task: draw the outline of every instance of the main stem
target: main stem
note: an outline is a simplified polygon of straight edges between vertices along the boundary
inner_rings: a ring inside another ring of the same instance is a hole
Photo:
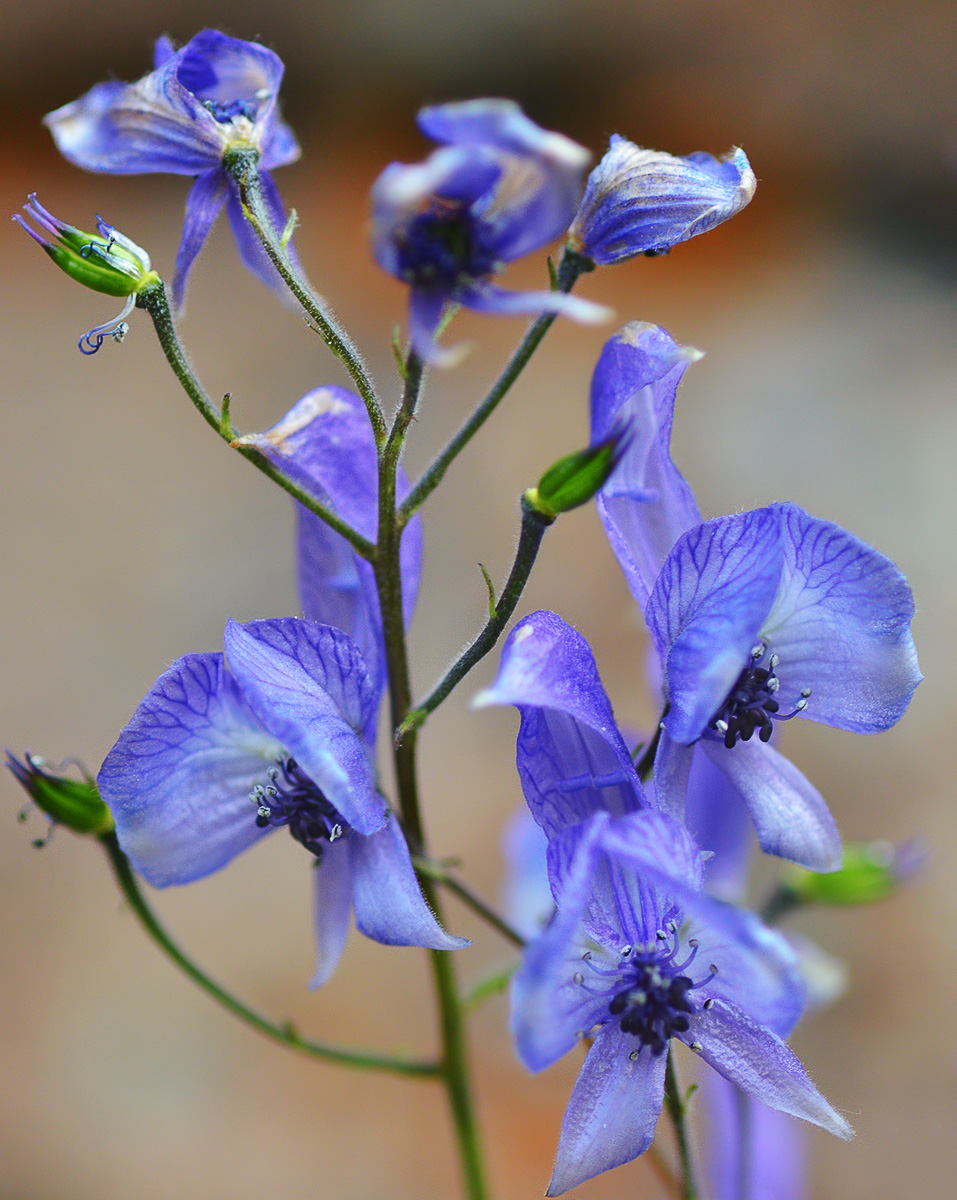
[[[675,1130],[682,1176],[682,1200],[698,1200],[698,1195],[695,1185],[690,1144],[686,1120],[686,1104],[682,1097],[675,1069],[672,1051],[669,1047],[666,1069],[665,1086],[665,1105]]]
[[[396,731],[411,707],[411,686],[403,611],[400,560],[401,529],[396,513],[396,487],[397,469],[405,434],[414,416],[422,380],[422,363],[413,351],[408,360],[403,398],[379,459],[379,511],[378,534],[374,565],[382,619],[389,684],[392,729]],[[488,1193],[471,1094],[462,1010],[454,969],[449,952],[432,950],[430,956],[440,1016],[442,1047],[441,1072],[446,1088],[456,1132],[465,1187],[469,1200],[486,1200]],[[427,854],[418,795],[416,760],[417,737],[414,731],[394,747],[395,775],[402,823],[414,853]],[[420,871],[418,877],[424,898],[442,923],[441,907],[433,880]]]

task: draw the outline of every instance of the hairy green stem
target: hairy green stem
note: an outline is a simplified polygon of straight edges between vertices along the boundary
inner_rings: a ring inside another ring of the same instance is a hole
[[[222,167],[237,183],[245,215],[275,268],[333,354],[345,365],[366,407],[377,444],[380,448],[386,437],[387,428],[375,387],[358,350],[344,329],[297,271],[284,243],[282,232],[275,229],[263,198],[259,174],[258,151],[251,149],[231,149],[224,157]]]
[[[666,1068],[665,1085],[665,1106],[674,1127],[682,1176],[681,1200],[698,1200],[698,1195],[695,1185],[690,1143],[686,1120],[687,1105],[681,1095],[673,1060],[673,1050],[669,1048]]]
[[[396,514],[396,474],[405,434],[414,416],[422,380],[422,364],[413,351],[406,363],[404,396],[379,458],[379,511],[378,534],[374,566],[383,627],[393,729],[398,728],[410,707],[411,689],[402,602],[402,589],[399,554],[402,532]],[[453,964],[449,952],[432,950],[430,956],[440,1019],[442,1049],[441,1068],[457,1138],[464,1183],[469,1200],[486,1200],[488,1194],[471,1093],[462,1008]],[[395,776],[403,827],[414,854],[427,855],[418,794],[416,763],[416,733],[394,746]],[[423,896],[441,923],[442,914],[434,882],[424,872],[417,872]]]
[[[360,556],[370,561],[375,554],[372,544],[324,504],[285,475],[275,464],[253,445],[245,444],[232,428],[226,403],[221,413],[205,391],[192,368],[179,341],[169,307],[164,285],[160,282],[146,289],[137,296],[137,304],[150,314],[162,349],[175,375],[199,412],[219,436],[264,474],[348,541]]]
[[[540,315],[529,327],[522,341],[499,378],[466,422],[439,453],[412,489],[399,510],[399,522],[403,527],[439,484],[451,464],[494,411],[519,376],[555,320],[557,313],[547,312]],[[557,290],[566,293],[570,291],[581,274],[592,269],[594,264],[566,247],[557,272]]]
[[[442,1073],[442,1064],[342,1048],[302,1038],[289,1021],[278,1026],[249,1008],[213,981],[182,952],[169,936],[147,902],[114,832],[99,836],[99,840],[107,854],[117,882],[125,898],[148,934],[178,968],[218,1003],[262,1034],[287,1047],[307,1055],[354,1068],[370,1069],[423,1078],[440,1078]]]
[[[538,553],[544,533],[555,519],[542,514],[523,497],[522,504],[522,525],[514,562],[502,593],[497,602],[490,603],[490,615],[483,629],[429,693],[406,716],[397,730],[396,738],[400,741],[425,723],[428,717],[444,700],[461,680],[493,647],[512,615],[525,587]]]
[[[445,868],[419,856],[413,856],[413,864],[418,872],[441,884],[469,907],[507,940],[519,948],[525,948],[527,940],[480,896]]]

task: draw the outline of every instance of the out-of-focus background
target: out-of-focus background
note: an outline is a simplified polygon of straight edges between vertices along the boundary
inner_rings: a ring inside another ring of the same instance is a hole
[[[869,910],[807,914],[794,924],[848,963],[852,991],[799,1029],[793,1042],[822,1089],[859,1130],[850,1146],[810,1131],[812,1196],[901,1199],[947,1195],[957,1172],[954,891],[957,507],[957,8],[940,0],[775,6],[752,0],[535,0],[165,3],[144,6],[11,0],[0,41],[5,212],[36,190],[49,209],[83,227],[97,211],[149,250],[159,271],[170,275],[188,183],[183,178],[89,176],[60,160],[39,118],[101,79],[145,74],[156,34],[184,41],[207,24],[268,43],[286,60],[285,114],[303,142],[303,160],[277,175],[285,200],[301,212],[300,255],[395,395],[388,339],[404,311],[404,290],[371,264],[366,237],[368,187],[389,159],[415,160],[428,149],[413,125],[420,103],[485,94],[514,95],[534,118],[601,151],[610,132],[677,153],[744,146],[761,181],[751,208],[720,229],[659,258],[597,271],[579,289],[708,352],[682,385],[674,452],[708,515],[787,498],[848,527],[901,563],[917,594],[916,634],[926,677],[900,727],[874,740],[795,721],[784,746],[825,793],[847,838],[922,836],[932,852],[926,871],[905,895]],[[408,1198],[446,1200],[458,1186],[440,1090],[309,1062],[268,1044],[219,1011],[156,953],[120,900],[98,848],[61,831],[41,853],[30,847],[43,822],[16,823],[22,797],[10,778],[0,781],[0,1196],[28,1200]],[[76,337],[113,312],[113,301],[71,285],[12,224],[2,224],[2,743],[55,758],[78,753],[95,769],[155,676],[184,651],[217,649],[225,620],[295,613],[291,510],[284,497],[211,436],[169,375],[144,315],[134,314],[127,342],[82,359]],[[380,948],[354,935],[336,978],[318,994],[305,991],[311,968],[308,865],[303,851],[279,834],[210,880],[154,897],[168,926],[214,974],[259,1007],[320,1037],[427,1052],[434,1042],[427,970],[421,951]],[[511,558],[519,494],[554,458],[587,440],[587,382],[605,333],[561,325],[427,510],[427,572],[414,630],[415,680],[424,689],[481,620],[485,598],[477,561],[501,578]],[[211,393],[233,392],[235,418],[248,430],[269,426],[310,386],[344,379],[324,347],[237,262],[227,228],[218,228],[196,266],[183,336]],[[422,737],[427,820],[436,853],[461,855],[468,880],[492,897],[501,885],[500,833],[521,798],[513,761],[514,713],[466,708],[497,662],[495,654],[450,699]],[[552,606],[589,636],[620,718],[635,727],[654,718],[643,684],[644,630],[592,511],[577,512],[551,531],[521,610]],[[499,998],[471,1022],[481,1110],[498,1197],[521,1200],[544,1191],[578,1055],[533,1079],[514,1060]],[[483,393],[521,333],[520,322],[463,316],[455,329],[476,344],[464,366],[433,377],[407,456],[415,473]],[[450,902],[450,926],[477,939],[458,964],[467,984],[510,961],[510,949]],[[624,1200],[661,1195],[642,1161],[578,1189],[574,1196]],[[515,285],[540,285],[545,268],[539,256],[512,269]]]

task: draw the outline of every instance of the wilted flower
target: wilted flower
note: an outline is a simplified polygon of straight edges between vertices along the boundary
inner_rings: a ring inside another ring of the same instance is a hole
[[[410,285],[410,335],[414,348],[423,358],[435,360],[434,336],[446,302],[458,303],[480,311],[507,314],[557,311],[585,321],[605,320],[605,308],[555,291],[512,293],[489,282],[506,264],[552,241],[568,227],[580,194],[582,174],[589,152],[564,136],[542,130],[510,100],[483,99],[422,109],[417,120],[423,133],[444,145],[421,164],[391,163],[373,186],[373,253],[382,268]]]
[[[145,288],[159,283],[159,277],[152,269],[149,254],[98,216],[98,234],[89,233],[62,222],[40,204],[35,193],[31,193],[23,209],[39,227],[39,231],[17,214],[11,218],[32,237],[64,272],[85,286],[108,295],[128,297],[120,313],[110,321],[94,328],[80,338],[79,347],[84,354],[95,354],[107,336],[122,342],[128,329],[126,318],[134,307],[137,295]]]
[[[589,177],[583,200],[569,232],[570,248],[599,264],[612,264],[639,254],[662,254],[677,244],[712,229],[742,209],[752,199],[757,183],[745,153],[736,147],[720,160],[702,151],[683,157],[639,147],[616,134],[612,136],[609,149]]]
[[[242,260],[272,287],[279,283],[277,275],[244,217],[237,187],[221,166],[224,155],[235,148],[258,151],[263,195],[277,229],[284,228],[286,215],[268,170],[295,161],[301,152],[292,131],[278,117],[277,98],[284,67],[277,55],[262,45],[232,38],[213,30],[203,30],[177,51],[166,36],[156,41],[153,72],[135,83],[109,82],[98,84],[81,98],[48,114],[45,120],[63,156],[86,170],[116,174],[163,172],[197,177],[187,199],[185,224],[173,278],[173,304],[181,306],[185,296],[187,275],[225,201]]]

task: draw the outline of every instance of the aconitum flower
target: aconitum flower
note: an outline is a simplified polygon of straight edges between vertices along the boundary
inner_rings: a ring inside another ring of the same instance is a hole
[[[617,135],[612,135],[609,149],[589,177],[582,202],[568,235],[570,248],[599,264],[612,264],[640,254],[656,255],[667,252],[675,245],[714,228],[749,204],[756,187],[756,179],[744,152],[736,147],[720,160],[702,151],[683,157],[642,148]]]
[[[361,398],[344,388],[327,385],[307,392],[277,424],[265,432],[246,436],[243,442],[256,448],[370,542],[376,540],[378,520],[378,461],[374,435]],[[298,522],[297,568],[302,611],[305,618],[342,629],[356,643],[378,696],[386,682],[381,614],[372,566],[340,535],[304,507],[297,504]],[[417,597],[422,563],[422,521],[416,514],[404,529],[399,553],[405,623],[411,622]],[[408,479],[400,467],[396,490],[400,502],[409,490]]]
[[[479,311],[503,314],[561,312],[583,321],[605,320],[607,309],[557,291],[515,293],[500,289],[490,281],[508,263],[554,240],[569,226],[581,192],[581,176],[590,154],[563,135],[542,130],[511,100],[483,99],[425,108],[417,119],[423,133],[444,145],[421,164],[392,163],[381,173],[372,190],[374,256],[382,268],[410,285],[410,337],[415,350],[426,360],[439,358],[433,338],[446,303],[461,304]]]
[[[864,734],[888,729],[902,716],[921,677],[910,627],[915,605],[903,574],[888,559],[846,531],[791,504],[781,504],[702,522],[692,492],[671,460],[669,446],[675,389],[691,357],[655,326],[630,325],[605,344],[592,382],[592,437],[596,441],[624,422],[631,435],[618,466],[599,496],[599,511],[631,590],[642,607],[662,669],[666,713],[655,769],[656,792],[663,807],[681,814],[695,744],[729,777],[749,808],[762,848],[815,870],[832,870],[840,864],[840,838],[823,799],[802,774],[768,743],[775,723],[800,716]]]
[[[136,871],[157,887],[189,883],[215,871],[272,830],[282,827],[312,856],[317,963],[311,986],[323,984],[334,970],[344,946],[351,908],[359,931],[381,943],[449,950],[468,944],[443,932],[420,893],[403,833],[376,786],[374,743],[379,697],[353,641],[336,628],[294,618],[227,625],[224,654],[192,654],[178,660],[153,685],[104,761],[96,783],[113,815],[120,844]]]
[[[269,170],[295,161],[301,152],[292,131],[280,119],[276,102],[284,67],[277,55],[260,44],[238,40],[213,30],[203,30],[177,51],[166,36],[156,41],[153,72],[135,83],[109,82],[98,84],[81,98],[47,115],[45,120],[63,156],[86,170],[115,174],[163,172],[197,177],[187,199],[185,225],[175,267],[172,297],[177,308],[184,302],[188,273],[224,203],[243,262],[271,286],[278,286],[278,276],[244,217],[237,187],[221,166],[224,155],[233,148],[258,150],[263,194],[275,226],[282,231],[286,217]]]
[[[567,828],[549,842],[549,869],[558,910],[551,924],[528,948],[513,986],[512,1025],[520,1057],[532,1071],[549,1066],[586,1035],[594,1039],[566,1111],[549,1195],[559,1195],[594,1175],[635,1158],[651,1145],[663,1098],[666,1051],[672,1037],[684,1043],[733,1083],[769,1106],[801,1117],[847,1139],[851,1129],[816,1090],[783,1038],[801,1010],[802,993],[786,943],[749,915],[707,899],[700,891],[701,859],[688,833],[662,813],[640,812],[614,820],[606,812]]]

